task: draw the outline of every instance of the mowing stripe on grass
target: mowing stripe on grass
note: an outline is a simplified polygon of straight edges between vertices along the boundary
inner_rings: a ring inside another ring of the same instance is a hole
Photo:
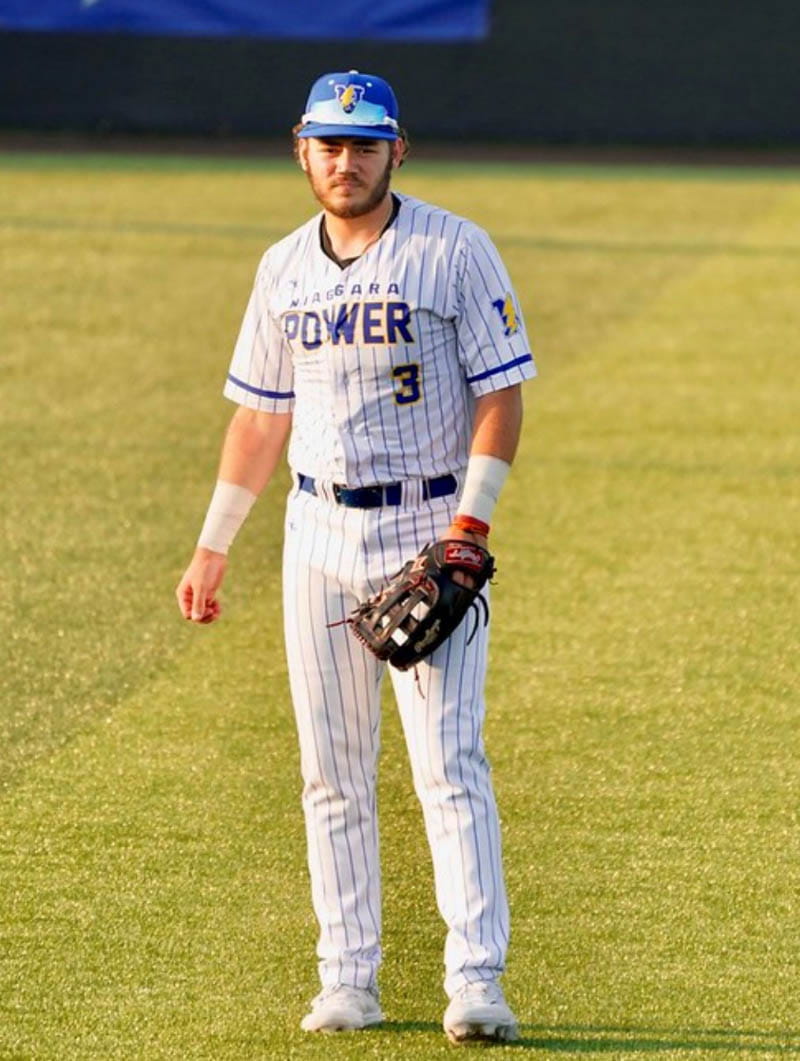
[[[547,252],[619,255],[682,256],[728,256],[794,258],[800,257],[800,244],[778,244],[766,245],[701,241],[694,242],[598,240],[540,237],[493,231],[492,238],[498,245]],[[116,234],[198,236],[221,238],[263,239],[268,242],[277,240],[285,234],[283,229],[256,226],[207,223],[176,223],[151,220],[111,221],[104,222],[88,219],[42,216],[0,215],[0,228],[49,232],[73,231]]]
[[[671,162],[666,154],[663,161],[655,162],[578,160],[574,161],[516,160],[486,158],[463,161],[456,146],[451,160],[413,159],[415,171],[432,176],[451,176],[456,169],[472,176],[485,176],[497,180],[517,180],[527,174],[543,180],[568,181],[573,179],[618,182],[647,180],[769,183],[774,182],[800,182],[800,165],[760,161],[756,152],[753,163]],[[90,151],[64,152],[55,147],[52,151],[0,150],[0,170],[136,171],[141,172],[255,171],[294,172],[288,144],[285,158],[276,157],[274,145],[265,148],[265,154],[259,155],[257,144],[250,153],[230,154],[125,153],[107,153]],[[488,147],[487,156],[495,149]]]

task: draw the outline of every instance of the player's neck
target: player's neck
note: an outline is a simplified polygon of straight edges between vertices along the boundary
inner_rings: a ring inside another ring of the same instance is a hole
[[[336,257],[342,260],[353,259],[360,256],[379,239],[393,214],[392,194],[388,192],[383,201],[370,212],[361,216],[352,218],[342,218],[325,211],[325,226],[330,245]]]

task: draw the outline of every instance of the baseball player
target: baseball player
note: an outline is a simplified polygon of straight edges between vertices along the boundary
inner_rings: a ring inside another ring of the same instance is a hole
[[[498,818],[482,736],[488,630],[465,621],[413,671],[387,667],[362,646],[342,620],[431,540],[454,538],[485,546],[494,508],[516,450],[522,418],[520,383],[536,374],[519,308],[505,268],[487,234],[467,220],[391,189],[391,177],[408,150],[393,89],[379,76],[350,71],[326,74],[315,81],[295,137],[296,158],[323,210],[268,250],[260,262],[223,392],[237,404],[224,441],[218,479],[193,558],[176,591],[185,619],[204,624],[218,619],[227,551],[257,496],[275,471],[287,439],[292,481],[285,519],[284,614],[288,670],[299,738],[312,901],[319,924],[318,965],[322,988],[300,1024],[308,1032],[363,1028],[382,1022],[377,980],[381,957],[381,899],[375,795],[381,680],[389,670],[433,859],[437,903],[446,926],[444,1031],[453,1042],[514,1039],[518,1028],[500,987],[510,931]]]

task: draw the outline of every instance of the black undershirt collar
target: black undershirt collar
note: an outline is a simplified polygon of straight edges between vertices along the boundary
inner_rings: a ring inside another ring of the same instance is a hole
[[[360,255],[343,259],[339,258],[335,253],[332,246],[323,215],[320,224],[320,245],[323,253],[342,269],[346,268],[356,260]],[[374,242],[377,242],[394,222],[399,212],[401,203],[398,197],[392,194],[392,211],[385,225]]]

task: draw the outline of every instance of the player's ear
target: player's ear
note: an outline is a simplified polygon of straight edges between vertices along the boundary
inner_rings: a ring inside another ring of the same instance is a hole
[[[308,141],[304,138],[298,138],[296,141],[296,155],[298,163],[304,172],[308,172]]]
[[[407,150],[406,140],[401,136],[392,143],[392,164],[393,168],[399,168],[403,163]]]

